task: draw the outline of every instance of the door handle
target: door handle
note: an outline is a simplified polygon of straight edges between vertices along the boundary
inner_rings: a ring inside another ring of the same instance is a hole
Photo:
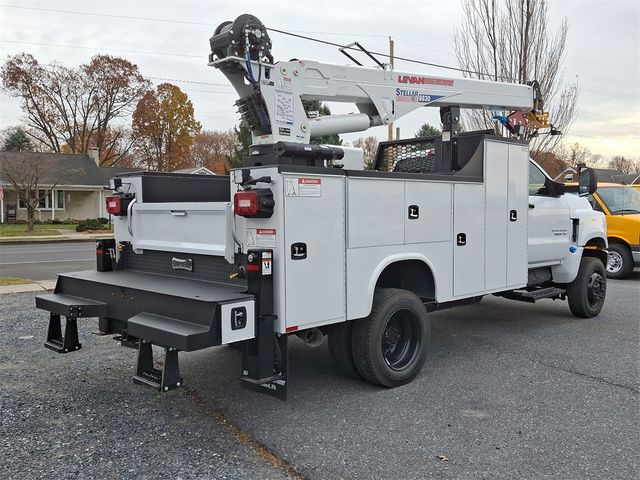
[[[510,221],[513,222],[517,221],[517,216],[518,218],[517,211],[518,210],[511,210],[509,216]]]
[[[411,219],[418,219],[419,217],[419,206],[417,205],[410,205],[408,208],[408,218]]]
[[[170,210],[171,215],[176,216],[185,216],[187,215],[187,211],[181,210]]]
[[[135,196],[134,197],[131,201],[127,207],[127,227],[129,234],[133,237],[132,223],[133,207],[137,200]]]
[[[528,209],[533,209],[535,208],[535,204],[529,203],[528,207],[530,208]]]

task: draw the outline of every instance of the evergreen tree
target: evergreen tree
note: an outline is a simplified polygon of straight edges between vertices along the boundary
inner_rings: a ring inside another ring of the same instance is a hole
[[[242,166],[245,158],[249,155],[249,149],[252,143],[252,137],[250,129],[242,123],[238,127],[234,128],[237,139],[237,143],[233,153],[228,156],[229,168],[237,168]]]
[[[438,129],[427,123],[425,123],[420,127],[418,131],[415,132],[415,137],[421,137],[436,136],[441,135],[442,132]]]
[[[6,138],[3,146],[3,150],[12,151],[33,151],[33,145],[29,137],[23,128],[17,126]]]

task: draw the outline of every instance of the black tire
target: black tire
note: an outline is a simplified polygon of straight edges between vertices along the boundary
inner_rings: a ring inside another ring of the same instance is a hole
[[[609,250],[606,268],[606,274],[608,278],[617,279],[625,278],[633,273],[634,265],[633,257],[630,249],[627,245],[619,243],[610,243],[608,250]]]
[[[352,337],[352,348],[354,362],[359,373],[367,381],[387,387],[396,387],[412,381],[419,373],[426,359],[429,336],[429,324],[425,307],[419,298],[414,294],[405,290],[395,289],[376,289],[371,314],[366,318],[354,322]]]
[[[575,316],[583,318],[591,318],[597,316],[603,307],[606,295],[606,277],[605,268],[601,260],[594,257],[583,257],[581,261],[577,276],[574,281],[567,285],[567,296],[570,310]]]
[[[418,157],[416,158],[410,158],[398,161],[395,165],[393,170],[394,172],[415,173],[427,173],[432,171],[433,167],[434,157]]]
[[[354,363],[352,352],[352,339],[353,321],[330,325],[328,329],[328,345],[331,356],[337,368],[346,375],[353,378],[360,379],[361,377]]]

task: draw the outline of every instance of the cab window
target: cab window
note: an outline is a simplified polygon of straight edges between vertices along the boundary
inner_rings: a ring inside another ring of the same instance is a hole
[[[586,197],[591,206],[592,206],[593,210],[598,211],[604,213],[603,209],[593,195],[592,196],[591,194]]]
[[[535,166],[531,161],[529,164],[529,183],[528,190],[530,195],[540,195],[545,193],[545,187],[546,177],[539,168]]]

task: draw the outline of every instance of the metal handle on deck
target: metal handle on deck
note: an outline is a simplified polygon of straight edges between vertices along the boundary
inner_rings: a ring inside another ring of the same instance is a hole
[[[131,201],[127,207],[127,226],[129,234],[133,237],[132,224],[132,220],[133,206],[136,202],[138,200],[134,197]]]

